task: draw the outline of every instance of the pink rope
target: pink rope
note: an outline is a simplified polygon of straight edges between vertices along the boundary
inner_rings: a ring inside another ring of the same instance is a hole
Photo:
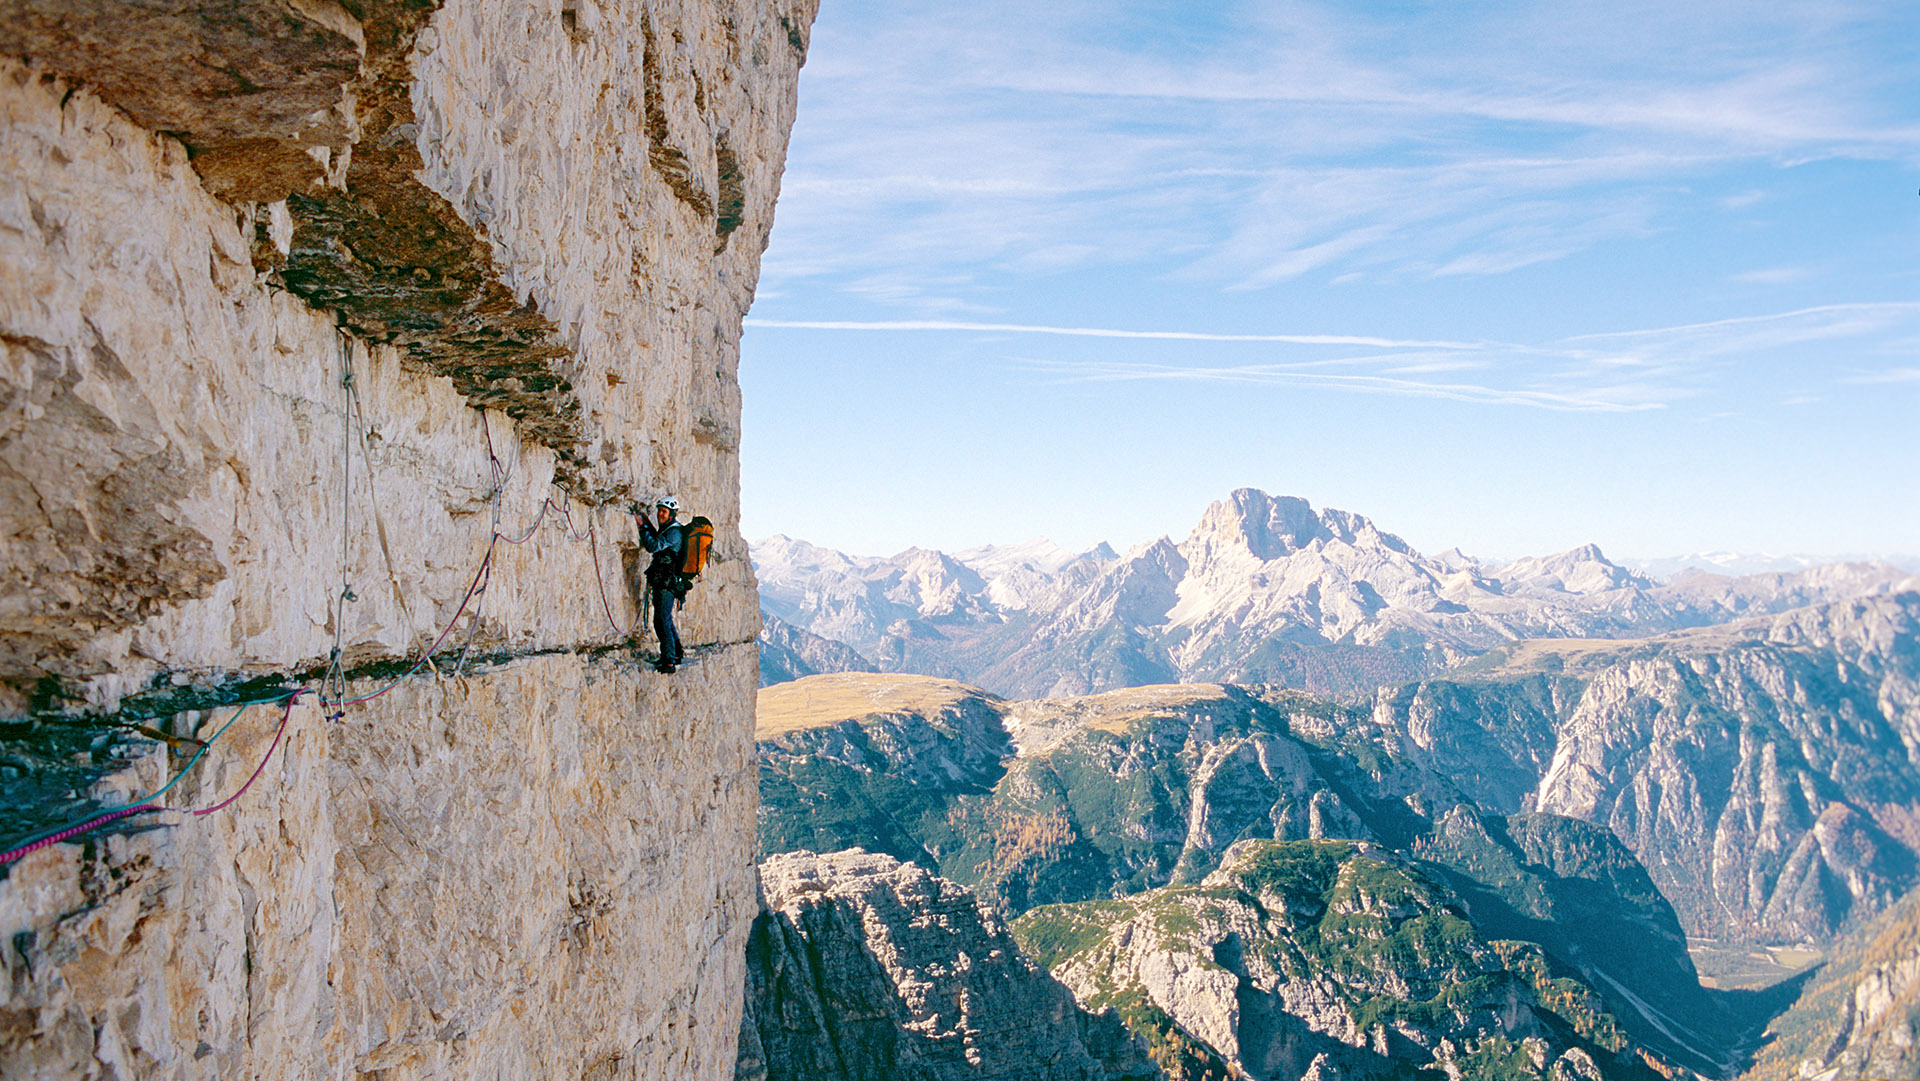
[[[491,541],[486,553],[456,611],[439,636],[429,647],[426,653],[429,657],[443,643],[472,599],[484,579],[490,581],[491,562],[494,552],[494,546]],[[356,704],[370,699],[375,696],[353,699],[341,704]]]
[[[377,698],[390,691],[419,671],[452,631],[484,579],[490,579],[491,562],[498,538],[497,533],[489,543],[487,551],[468,589],[455,613],[435,640],[427,649],[420,660],[406,673],[374,693],[335,702],[336,707],[360,704]]]
[[[31,853],[91,831],[110,822],[136,813],[160,811],[159,807],[144,802],[111,811],[43,838],[0,854],[0,865],[11,863]],[[292,709],[299,696],[308,692],[303,688],[289,698],[273,740],[266,754],[246,781],[234,795],[214,806],[190,812],[196,816],[203,816],[226,808],[241,797],[264,770],[276,750],[290,719]]]
[[[289,698],[273,740],[266,754],[244,784],[228,799],[212,807],[191,811],[194,816],[202,816],[222,810],[240,798],[262,772],[274,753],[289,721],[293,707],[299,697],[308,691],[304,688],[297,691]]]
[[[589,516],[589,524],[588,528],[594,574],[608,621],[617,634],[623,636],[631,635],[638,627],[638,614],[632,627],[623,628],[614,618],[598,560],[597,549],[597,538],[593,516]]]
[[[120,808],[31,843],[0,854],[0,864],[10,863],[42,848],[60,843],[122,817],[145,811],[156,811],[160,808],[144,804]]]

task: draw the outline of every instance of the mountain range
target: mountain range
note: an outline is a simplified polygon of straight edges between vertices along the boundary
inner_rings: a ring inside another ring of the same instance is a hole
[[[1768,553],[1739,553],[1727,551],[1707,551],[1678,556],[1621,559],[1620,564],[1645,575],[1662,579],[1690,570],[1732,576],[1767,573],[1789,573],[1839,562],[1891,564],[1912,574],[1920,574],[1920,555],[1881,553],[1870,554],[1860,553],[1827,557],[1804,555],[1776,555]]]
[[[1090,1078],[1139,1069],[1103,1026],[1119,1020],[1163,1077],[1789,1077],[1913,1076],[1920,1021],[1913,898],[1920,881],[1920,579],[1884,561],[1817,565],[1732,576],[1680,568],[1661,581],[1592,547],[1494,564],[1453,551],[1427,556],[1361,516],[1244,489],[1210,507],[1184,541],[1070,552],[1041,541],[948,554],[919,548],[888,559],[854,557],[778,536],[753,547],[763,592],[760,845],[767,854],[861,848],[923,868],[942,898],[967,890],[1071,996]],[[928,979],[987,1017],[994,1011],[947,935],[892,929],[879,905],[781,963],[796,972],[815,955],[882,956],[901,1000],[929,999]],[[1067,1040],[1048,1060],[1086,1062]]]
[[[1209,507],[1184,541],[1163,538],[1120,554],[1104,544],[1072,553],[1040,540],[951,554],[915,548],[886,559],[853,556],[778,535],[751,546],[773,655],[790,655],[765,676],[862,669],[941,675],[1019,698],[1083,694],[1129,686],[1192,681],[1280,684],[1322,694],[1368,694],[1378,686],[1434,676],[1505,645],[1537,638],[1633,639],[1910,587],[1920,580],[1892,563],[1848,563],[1732,577],[1688,570],[1663,582],[1610,561],[1595,545],[1493,565],[1452,551],[1430,556],[1357,514],[1243,488]],[[852,649],[811,664],[787,628]]]
[[[1323,1076],[1387,1076],[1375,1044],[1440,1069],[1478,1055],[1563,1063],[1554,1076],[1627,1076],[1674,1067],[1724,1077],[1745,1062],[1761,1025],[1793,992],[1713,992],[1697,977],[1688,946],[1830,948],[1844,932],[1896,917],[1920,876],[1920,591],[1864,597],[1636,640],[1541,639],[1496,648],[1450,674],[1381,688],[1362,701],[1317,697],[1273,685],[1167,684],[1077,696],[1011,701],[956,681],[902,674],[824,674],[763,688],[759,708],[763,852],[865,848],[915,863],[974,891],[985,905],[1043,929],[1026,940],[1089,1009],[1132,1009],[1136,1031],[1168,1062],[1174,1035],[1206,1048],[1188,1072],[1298,1077],[1320,1059]],[[1281,932],[1256,917],[1267,903],[1234,866],[1243,845],[1335,842],[1348,847],[1269,856],[1321,865],[1316,896],[1333,905],[1352,876],[1373,884],[1337,926],[1310,912]],[[1895,1061],[1919,965],[1883,942],[1878,968],[1805,1001],[1856,1001],[1861,1061]],[[1470,1003],[1449,1014],[1412,974],[1479,971],[1517,1012],[1486,1028]],[[1812,1005],[1777,1022],[1798,1047],[1835,1034]],[[1348,940],[1355,911],[1372,913],[1387,948]],[[1238,983],[1164,982],[1159,973],[1223,968]],[[1342,969],[1361,950],[1371,968]],[[1229,998],[1240,1021],[1217,1020]]]

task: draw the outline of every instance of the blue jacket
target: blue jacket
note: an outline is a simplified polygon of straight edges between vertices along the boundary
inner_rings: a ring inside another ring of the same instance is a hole
[[[670,585],[678,575],[683,562],[684,538],[684,526],[672,520],[665,527],[657,527],[643,516],[636,515],[640,544],[653,554],[645,575],[648,586],[660,588]]]

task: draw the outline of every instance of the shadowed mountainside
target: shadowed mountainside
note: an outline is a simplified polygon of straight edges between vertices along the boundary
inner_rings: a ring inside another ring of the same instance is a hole
[[[1065,988],[1026,961],[1007,929],[992,913],[978,909],[970,892],[921,868],[878,855],[853,852],[779,854],[761,864],[762,908],[748,945],[746,1008],[737,1081],[881,1081],[907,1077],[929,1081],[1140,1081],[1160,1076],[1142,1047],[1111,1011],[1084,1012]]]
[[[1086,698],[1006,703],[964,685],[921,677],[842,675],[808,678],[761,692],[762,791],[761,843],[765,851],[865,846],[920,863],[979,891],[984,901],[1014,914],[1051,903],[1090,901],[1205,880],[1232,845],[1251,839],[1353,839],[1420,862],[1424,874],[1456,891],[1491,936],[1534,941],[1561,971],[1591,983],[1638,1042],[1704,1068],[1721,1069],[1731,1061],[1717,1034],[1748,1025],[1699,988],[1674,911],[1630,852],[1603,828],[1553,814],[1502,816],[1477,808],[1455,782],[1407,757],[1393,731],[1376,729],[1369,713],[1284,691],[1198,685],[1139,688]]]
[[[1879,912],[1913,887],[1920,862],[1920,593],[1842,603],[1641,642],[1533,642],[1468,675],[1380,690],[1369,709],[1278,690],[1188,683],[1011,704],[961,684],[891,675],[820,677],[762,691],[763,850],[865,846],[924,862],[1013,910],[1197,879],[1238,839],[1340,836],[1406,846],[1431,836],[1448,809],[1463,804],[1496,816],[1541,811],[1604,825],[1632,851],[1693,936],[1781,944],[1828,940],[1851,921]],[[910,705],[887,710],[853,699],[830,729],[774,732],[800,688],[940,686],[966,709],[964,766],[941,767],[938,783],[918,783],[951,742]]]
[[[758,637],[760,657],[760,686],[764,687],[810,675],[843,672],[877,671],[878,667],[844,644],[800,629],[772,615],[763,613],[763,625]]]

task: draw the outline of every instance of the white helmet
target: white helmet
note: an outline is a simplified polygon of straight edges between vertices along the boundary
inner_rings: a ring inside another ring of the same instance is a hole
[[[666,495],[657,500],[655,505],[677,513],[680,508],[680,506],[676,498],[670,495]]]

